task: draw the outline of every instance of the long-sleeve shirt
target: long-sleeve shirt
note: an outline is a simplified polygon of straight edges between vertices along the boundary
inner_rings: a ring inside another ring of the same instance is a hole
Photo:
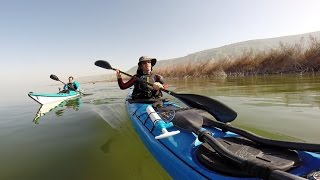
[[[118,78],[118,84],[120,88],[121,89],[123,90],[128,88],[132,86],[136,83],[137,79],[137,77],[132,77],[131,79],[126,82],[125,81],[124,83],[122,78]]]

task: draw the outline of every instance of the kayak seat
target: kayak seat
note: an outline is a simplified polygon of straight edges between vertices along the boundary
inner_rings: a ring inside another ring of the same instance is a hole
[[[249,160],[254,160],[259,163],[263,166],[270,166],[277,170],[287,171],[293,168],[297,167],[301,165],[301,160],[297,152],[292,150],[281,149],[277,149],[270,147],[261,146],[254,142],[242,137],[226,137],[222,138],[217,138],[218,141],[231,152],[245,159]],[[202,143],[196,150],[196,156],[200,163],[209,169],[229,176],[240,177],[252,177],[243,171],[237,166],[234,165],[230,162],[224,158],[219,155],[210,145],[206,143]]]

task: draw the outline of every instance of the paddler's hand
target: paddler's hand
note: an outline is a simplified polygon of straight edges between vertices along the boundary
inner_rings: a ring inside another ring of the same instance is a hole
[[[157,82],[156,81],[153,85],[153,89],[155,90],[164,89],[163,85],[161,83]]]
[[[119,69],[116,69],[116,75],[119,80],[121,78],[121,74]]]

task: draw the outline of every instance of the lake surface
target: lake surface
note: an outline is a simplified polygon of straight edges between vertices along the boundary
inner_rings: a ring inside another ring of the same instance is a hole
[[[124,101],[128,91],[119,89],[116,83],[105,83],[82,84],[82,86],[90,95],[64,102],[43,116],[34,119],[40,107],[37,103],[27,96],[28,91],[17,91],[18,95],[12,97],[12,101],[0,104],[0,142],[1,146],[0,153],[0,179],[18,180],[23,179],[41,180],[72,179],[98,179],[171,179],[164,169],[157,162],[146,148],[135,131],[126,110]],[[180,93],[191,93],[205,95],[222,102],[235,110],[239,115],[232,125],[247,129],[261,135],[276,139],[320,143],[320,78],[311,76],[306,77],[300,76],[268,76],[266,77],[254,77],[219,79],[169,80],[170,90]],[[59,86],[43,86],[43,93],[49,89],[54,92]],[[177,102],[179,101],[167,95],[166,96]]]

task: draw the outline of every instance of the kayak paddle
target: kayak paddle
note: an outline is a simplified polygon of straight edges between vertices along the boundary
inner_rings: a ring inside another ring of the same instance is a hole
[[[175,97],[191,107],[199,109],[202,109],[208,112],[213,116],[219,121],[224,122],[230,122],[234,120],[237,116],[237,113],[226,105],[218,101],[208,97],[200,95],[194,94],[179,94],[172,91],[170,91],[166,89],[160,89],[163,91]],[[113,70],[117,70],[111,66],[107,61],[101,60],[97,60],[95,63],[96,66],[103,68]],[[121,71],[119,72],[130,77],[136,77]],[[140,81],[142,81],[152,86],[152,84],[146,81],[140,80],[142,79],[136,78]]]
[[[247,158],[247,153],[245,149],[245,146],[241,148],[241,145],[238,153],[234,153],[223,145],[217,138],[213,137],[211,132],[207,130],[202,129],[201,125],[203,124],[203,118],[196,110],[192,109],[191,110],[187,110],[183,112],[177,112],[175,117],[173,121],[172,120],[173,124],[185,130],[196,134],[201,142],[206,142],[210,146],[222,157],[226,160],[235,165],[243,171],[252,176],[257,177],[264,179],[272,179],[301,180],[305,178],[303,178],[278,169],[281,169],[281,163],[280,166],[275,165],[267,160],[260,159],[259,155],[253,158],[249,156]]]

